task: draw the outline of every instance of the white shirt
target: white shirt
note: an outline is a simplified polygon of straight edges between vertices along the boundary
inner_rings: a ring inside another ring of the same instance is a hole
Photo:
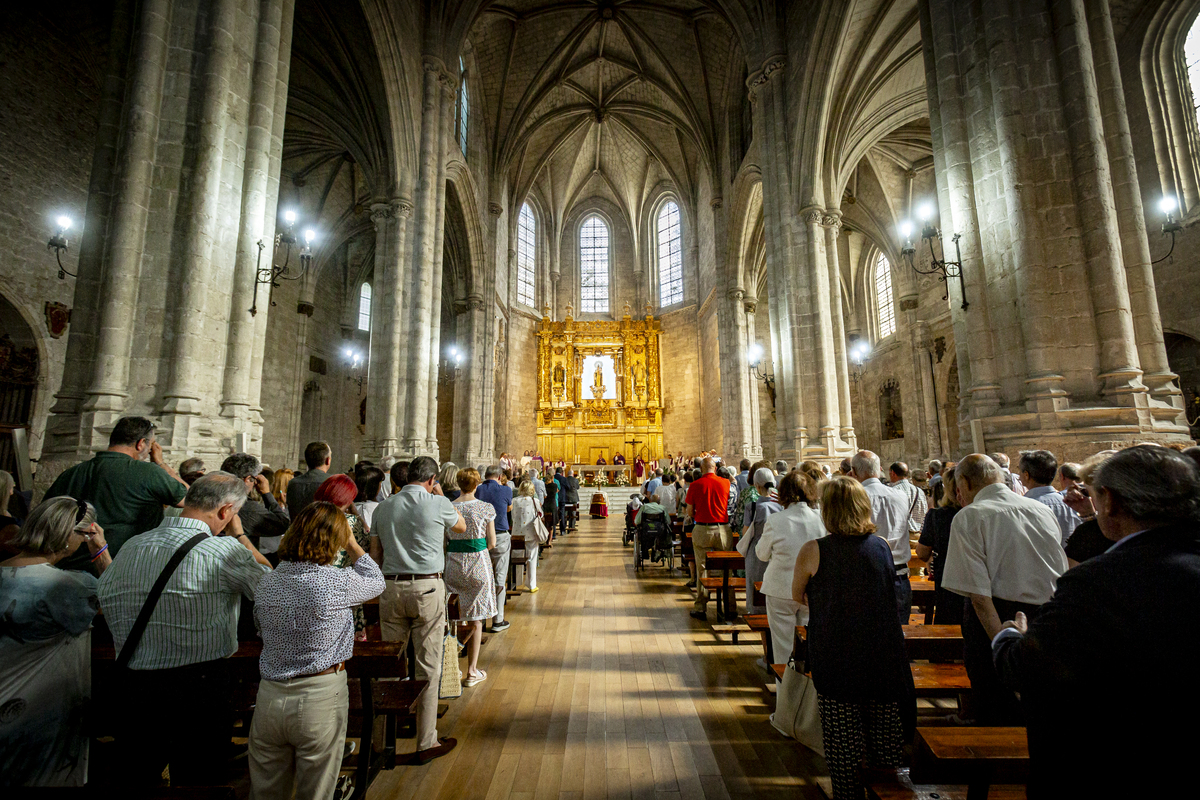
[[[887,541],[892,551],[894,565],[898,567],[907,565],[911,557],[911,547],[909,539],[909,519],[908,504],[902,492],[884,485],[878,478],[870,478],[862,482],[862,486],[870,498],[872,522],[876,525],[876,533]]]
[[[1058,522],[1061,533],[1061,542],[1065,543],[1078,525],[1082,524],[1082,520],[1076,512],[1065,504],[1063,496],[1051,486],[1042,486],[1028,489],[1025,494],[1026,498],[1034,499],[1045,505],[1052,511]]]
[[[904,494],[908,509],[912,509],[908,521],[908,528],[910,533],[920,533],[927,510],[927,503],[924,493],[907,479],[901,479],[890,487]]]
[[[762,583],[761,594],[787,599],[792,599],[792,584],[796,563],[801,547],[807,542],[823,537],[826,533],[820,514],[802,502],[796,502],[788,508],[767,517],[760,537],[755,546],[755,553],[759,559],[767,564]]]
[[[972,503],[954,517],[942,580],[942,587],[962,595],[975,594],[1039,606],[1048,601],[1054,593],[1057,579],[1067,568],[1067,560],[1061,544],[1061,532],[1055,515],[1041,502],[1018,495],[1002,483],[985,486],[977,493]]]
[[[674,483],[664,483],[658,492],[660,503],[664,508],[669,516],[676,514],[677,508],[677,491]]]

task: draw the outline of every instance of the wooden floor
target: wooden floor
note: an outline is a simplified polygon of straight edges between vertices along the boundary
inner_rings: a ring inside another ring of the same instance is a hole
[[[775,732],[766,719],[774,700],[764,693],[765,675],[754,666],[762,652],[756,636],[742,637],[739,645],[688,616],[692,600],[681,573],[656,566],[635,575],[631,549],[622,546],[619,514],[606,521],[581,520],[579,532],[557,541],[539,564],[540,593],[510,598],[505,615],[513,622],[506,632],[487,636],[479,660],[489,679],[449,703],[450,710],[439,723],[439,735],[458,738],[456,751],[425,766],[405,766],[379,775],[367,796],[372,800],[396,798],[510,800],[598,798],[824,798],[813,777],[824,772],[819,758]],[[411,750],[413,740],[405,740],[399,749]]]

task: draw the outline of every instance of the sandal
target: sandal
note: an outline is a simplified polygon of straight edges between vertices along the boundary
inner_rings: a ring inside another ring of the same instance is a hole
[[[463,686],[469,688],[481,683],[487,679],[487,673],[483,670],[478,670],[478,674],[474,676],[469,675],[463,682]]]

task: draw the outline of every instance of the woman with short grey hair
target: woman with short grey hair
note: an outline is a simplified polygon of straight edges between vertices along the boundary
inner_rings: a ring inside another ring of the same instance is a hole
[[[452,501],[456,500],[462,493],[457,481],[457,475],[459,468],[452,462],[447,461],[442,466],[437,477],[437,481],[441,488],[442,494],[448,499]]]
[[[11,543],[20,553],[0,563],[0,608],[4,609],[4,627],[0,637],[0,706],[6,710],[4,726],[0,727],[0,786],[83,786],[87,779],[88,734],[84,724],[84,710],[90,698],[90,627],[98,609],[97,579],[87,572],[62,570],[54,565],[86,542],[96,568],[102,573],[112,561],[103,531],[95,521],[95,510],[89,503],[59,496],[36,507]]]

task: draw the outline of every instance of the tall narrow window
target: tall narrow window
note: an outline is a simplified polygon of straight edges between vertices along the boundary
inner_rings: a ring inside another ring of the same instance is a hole
[[[683,298],[681,231],[679,209],[675,201],[669,201],[662,206],[658,216],[657,225],[658,251],[658,276],[660,292],[660,306],[665,307],[681,302]]]
[[[885,255],[881,252],[878,258],[876,266],[875,284],[878,313],[879,333],[877,338],[882,339],[894,333],[896,329],[895,313],[894,308],[890,264]]]
[[[372,289],[370,283],[363,283],[360,289],[360,293],[358,317],[358,329],[362,331],[369,331],[371,320],[371,307]]]
[[[1200,73],[1200,18],[1190,28],[1184,44],[1184,53],[1188,76],[1188,81],[1192,99],[1193,111],[1200,120]]]
[[[536,267],[535,234],[535,221],[528,204],[523,204],[518,220],[517,251],[517,301],[529,307],[535,307],[535,271]]]
[[[468,91],[468,76],[464,61],[460,56],[460,70],[461,80],[458,98],[457,119],[457,136],[464,158],[467,154],[468,144],[468,122],[470,109]]]
[[[580,236],[581,292],[581,311],[588,313],[604,313],[609,311],[609,232],[607,226],[599,216],[591,216],[586,219],[581,227]]]

